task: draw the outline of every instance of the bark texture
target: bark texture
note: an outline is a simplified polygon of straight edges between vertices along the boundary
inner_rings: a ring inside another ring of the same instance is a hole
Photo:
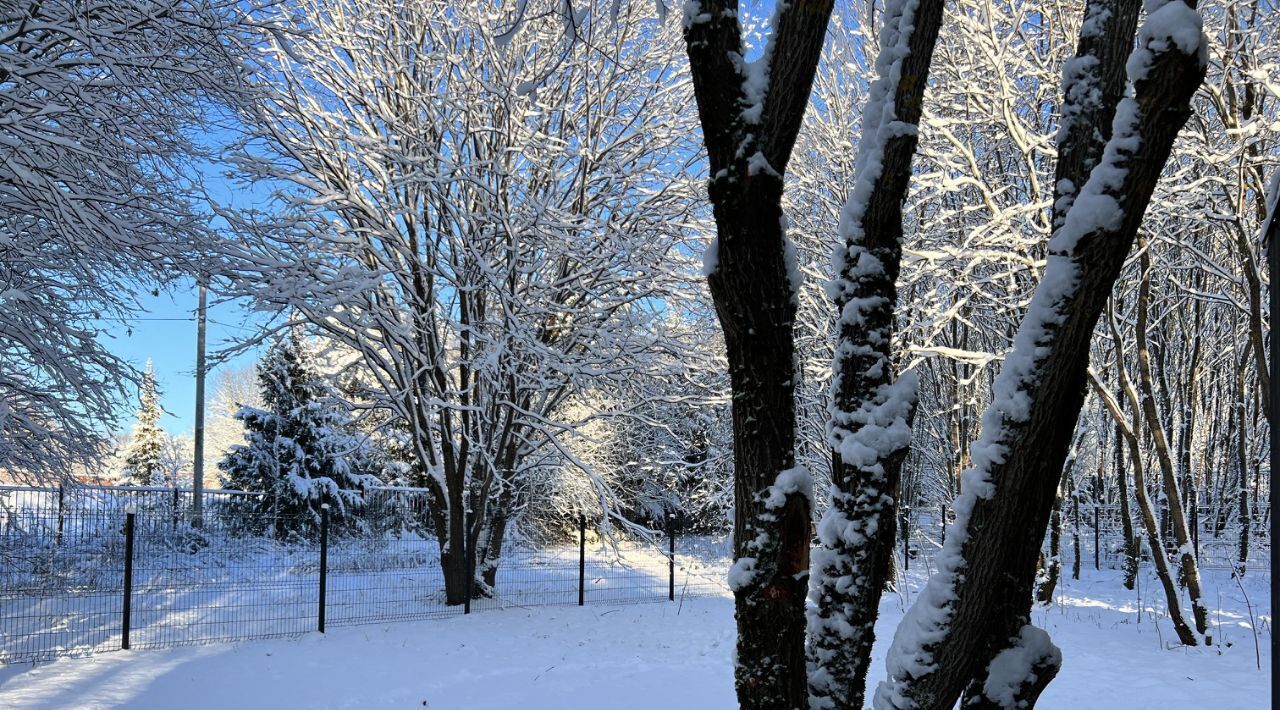
[[[724,334],[731,379],[735,469],[734,566],[730,576],[738,633],[735,681],[740,708],[790,709],[807,706],[804,609],[809,563],[811,508],[806,472],[795,470],[794,321],[796,310],[781,201],[784,175],[808,100],[833,4],[832,0],[794,0],[778,7],[765,55],[755,67],[744,62],[737,0],[703,0],[685,5],[685,40],[709,164],[708,191],[716,223],[716,238],[707,262],[708,282]]]
[[[1095,325],[1129,252],[1176,135],[1190,115],[1190,100],[1203,79],[1205,65],[1200,53],[1185,54],[1171,42],[1151,40],[1138,50],[1147,52],[1148,69],[1135,83],[1131,117],[1135,123],[1123,127],[1140,140],[1108,140],[1105,156],[1111,171],[1104,175],[1090,173],[1106,202],[1118,210],[1114,219],[1089,224],[1065,252],[1050,254],[1062,264],[1070,262],[1073,283],[1040,304],[1053,310],[1033,331],[1032,376],[1016,380],[1018,415],[1002,409],[991,410],[983,429],[995,424],[994,434],[984,434],[984,445],[999,447],[981,474],[965,481],[975,489],[962,493],[964,511],[957,505],[963,524],[949,534],[946,565],[905,619],[890,655],[890,678],[877,690],[876,703],[880,707],[950,709],[963,694],[969,703],[1017,707],[1034,703],[1038,685],[1028,683],[1023,695],[1004,703],[987,694],[987,671],[993,658],[1014,646],[1028,624],[1037,558],[1084,395],[1089,347]],[[1059,143],[1062,165],[1100,165],[1098,159],[1072,156],[1074,150],[1089,150],[1090,140],[1073,140],[1073,131],[1083,124],[1089,132],[1112,123],[1101,119],[1108,109],[1092,100],[1094,89],[1122,72],[1138,9],[1133,0],[1096,0],[1087,5],[1085,25],[1094,31],[1081,42],[1073,69],[1099,72],[1095,82],[1069,82],[1063,110],[1067,128]],[[1058,204],[1071,204],[1084,180],[1060,180]],[[1089,87],[1084,101],[1072,95],[1072,86]],[[1039,675],[1052,675],[1054,668],[1044,667]]]
[[[891,351],[902,247],[903,225],[902,205],[908,190],[929,68],[943,15],[944,0],[907,0],[887,5],[881,38],[880,85],[875,87],[867,111],[883,110],[884,114],[864,119],[864,140],[876,147],[861,154],[852,200],[866,199],[853,210],[846,206],[844,217],[857,223],[841,225],[849,239],[835,299],[839,325],[832,392],[832,419],[828,434],[834,449],[830,507],[819,526],[820,548],[815,556],[809,650],[811,708],[862,707],[880,599],[892,573],[901,467],[909,445],[915,394],[892,389],[896,375]],[[900,38],[905,40],[909,53],[895,64],[882,54],[899,51]],[[860,180],[872,183],[870,195],[861,195]],[[858,435],[870,432],[870,447],[862,444]],[[889,133],[883,144],[872,132]],[[878,176],[865,172],[879,168]]]

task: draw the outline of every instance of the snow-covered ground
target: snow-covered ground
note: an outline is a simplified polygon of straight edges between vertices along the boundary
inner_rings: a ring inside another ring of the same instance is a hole
[[[0,667],[0,707],[7,708],[347,708],[734,708],[731,661],[734,638],[731,598],[721,597],[625,606],[509,608],[447,619],[341,628],[293,639],[104,654],[43,664]],[[1215,634],[1224,644],[1210,649],[1167,648],[1173,635],[1161,612],[1159,587],[1148,573],[1137,591],[1124,591],[1115,572],[1086,569],[1080,581],[1067,579],[1056,604],[1035,611],[1035,623],[1048,630],[1065,655],[1063,671],[1042,697],[1041,708],[1262,708],[1270,706],[1269,650],[1271,634],[1267,573],[1251,573],[1242,591],[1225,571],[1206,572]],[[871,678],[881,677],[883,651],[911,593],[885,597]],[[1258,670],[1246,596],[1253,605],[1262,671]],[[918,588],[921,578],[913,575],[910,588]]]

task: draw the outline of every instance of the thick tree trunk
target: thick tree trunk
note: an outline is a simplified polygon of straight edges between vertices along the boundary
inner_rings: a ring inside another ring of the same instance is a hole
[[[909,447],[915,402],[915,378],[896,383],[892,344],[903,231],[902,206],[909,184],[928,72],[942,17],[944,0],[891,0],[885,7],[876,82],[872,87],[864,115],[854,186],[842,212],[840,229],[845,248],[835,258],[837,274],[831,290],[839,316],[828,439],[834,450],[830,506],[818,526],[820,548],[815,552],[809,651],[811,708],[862,707],[880,597],[892,574],[900,469]]]
[[[804,611],[809,563],[811,512],[808,472],[795,467],[795,377],[793,327],[799,278],[781,207],[783,177],[804,114],[832,8],[832,0],[796,0],[776,7],[765,56],[755,64],[745,62],[737,0],[702,0],[686,6],[684,34],[711,177],[707,187],[716,223],[716,239],[705,258],[708,281],[725,339],[731,381],[734,446],[734,562],[729,581],[734,593],[738,636],[734,679],[741,708],[788,709],[807,706]]]
[[[1084,397],[1089,348],[1096,322],[1118,277],[1177,134],[1190,114],[1190,102],[1206,71],[1198,46],[1175,43],[1163,34],[1171,18],[1180,27],[1200,19],[1187,5],[1171,4],[1145,26],[1131,65],[1143,71],[1134,84],[1134,96],[1116,104],[1123,91],[1125,59],[1138,9],[1134,0],[1089,2],[1078,55],[1066,72],[1065,137],[1060,137],[1060,171],[1075,165],[1092,167],[1061,177],[1055,201],[1068,209],[1051,242],[1047,269],[993,388],[995,396],[984,419],[982,440],[973,447],[975,463],[955,504],[957,520],[937,561],[938,570],[903,620],[887,659],[888,680],[876,690],[876,707],[950,709],[966,690],[972,702],[1033,703],[1042,677],[1054,673],[1056,649],[1035,654],[1042,667],[1029,669],[1024,687],[1011,690],[987,675],[992,659],[1036,635],[1028,623],[1037,555]],[[1107,138],[1106,151],[1099,150],[1094,135],[1104,126],[1119,132]]]

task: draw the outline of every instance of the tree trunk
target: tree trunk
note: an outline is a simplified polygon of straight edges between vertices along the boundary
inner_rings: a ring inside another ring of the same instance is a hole
[[[1247,567],[1251,528],[1251,522],[1249,502],[1249,484],[1247,446],[1247,429],[1245,407],[1245,391],[1244,374],[1250,349],[1253,345],[1252,341],[1246,346],[1244,357],[1237,370],[1235,396],[1236,420],[1237,426],[1234,432],[1237,446],[1236,458],[1239,482],[1239,499],[1240,535],[1239,539],[1237,573],[1243,577]]]
[[[1118,485],[1117,490],[1121,519],[1124,550],[1124,587],[1129,590],[1134,590],[1140,565],[1140,543],[1135,533],[1129,503],[1129,485],[1127,480],[1124,450],[1125,445],[1121,430],[1121,424],[1116,425],[1116,461]],[[1123,413],[1123,401],[1121,405]]]
[[[1147,492],[1138,432],[1142,416],[1135,410],[1133,423],[1126,422],[1120,403],[1106,391],[1098,379],[1091,377],[1091,383],[1118,425],[1128,446],[1133,467],[1135,496],[1138,502],[1140,518],[1146,531],[1155,569],[1165,591],[1170,617],[1180,641],[1185,645],[1197,646],[1197,638],[1181,610],[1180,595],[1166,558],[1163,554],[1158,526]],[[1127,399],[1136,404],[1137,396],[1123,370],[1123,359],[1118,357],[1116,365],[1120,373],[1121,387]],[[1113,337],[1119,337],[1113,325]]]
[[[853,188],[841,214],[840,232],[845,245],[836,255],[836,277],[829,291],[839,316],[828,439],[834,451],[830,505],[818,526],[820,546],[815,553],[809,624],[810,705],[814,708],[862,707],[880,599],[892,573],[900,471],[910,443],[916,388],[914,373],[896,382],[892,348],[903,230],[902,206],[909,185],[928,72],[943,13],[944,0],[892,0],[885,5],[876,79],[866,105]]]
[[[758,64],[745,63],[736,0],[701,0],[686,16],[684,35],[709,165],[708,191],[716,223],[716,235],[705,260],[709,286],[724,334],[731,382],[734,449],[734,561],[729,580],[734,594],[738,635],[734,676],[740,708],[799,708],[807,705],[804,611],[808,577],[811,519],[808,471],[796,468],[794,328],[799,272],[788,260],[794,259],[781,206],[783,178],[808,100],[832,7],[832,0],[798,0],[777,6],[771,25],[768,51]]]
[[[1059,494],[1054,501],[1049,524],[1049,553],[1044,559],[1041,574],[1041,579],[1036,589],[1036,602],[1044,604],[1052,603],[1054,591],[1060,575],[1061,565],[1060,557],[1061,551],[1061,537],[1062,519],[1061,510],[1062,498]]]
[[[1057,653],[1045,639],[1019,688],[988,687],[990,661],[1038,634],[1029,624],[1036,559],[1084,396],[1088,353],[1095,325],[1126,259],[1177,134],[1190,114],[1190,102],[1206,71],[1198,46],[1188,49],[1161,36],[1165,18],[1149,19],[1133,58],[1143,73],[1134,84],[1134,96],[1123,99],[1125,58],[1139,7],[1134,0],[1095,0],[1088,4],[1077,60],[1068,67],[1057,187],[1054,208],[1067,210],[1049,244],[1048,266],[993,387],[994,397],[984,418],[982,439],[972,448],[975,466],[967,473],[948,543],[937,559],[938,570],[901,623],[887,660],[888,679],[876,690],[876,707],[950,709],[963,693],[967,702],[997,702],[989,693],[1009,690],[1012,703],[1033,703],[1044,678],[1055,673]],[[1103,151],[1096,136],[1106,126],[1114,130]],[[1100,221],[1097,209],[1104,206],[1110,211]]]
[[[1074,481],[1070,481],[1070,485],[1072,505],[1073,527],[1073,555],[1072,580],[1079,580],[1081,567],[1080,518],[1080,498],[1078,488]]]
[[[1150,292],[1151,257],[1145,237],[1139,236],[1141,278],[1139,286],[1135,332],[1138,358],[1139,382],[1141,394],[1140,407],[1157,454],[1157,458],[1162,475],[1165,509],[1176,545],[1173,552],[1180,561],[1180,580],[1185,583],[1188,590],[1197,631],[1204,635],[1207,630],[1207,611],[1203,603],[1199,572],[1188,528],[1177,477],[1165,433],[1165,429],[1156,405],[1147,333]]]

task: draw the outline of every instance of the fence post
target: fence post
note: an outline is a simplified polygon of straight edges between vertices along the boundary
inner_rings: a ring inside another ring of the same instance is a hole
[[[1094,505],[1094,548],[1095,570],[1100,570],[1100,520],[1099,511],[1100,505],[1096,502]]]
[[[900,517],[901,521],[902,539],[903,569],[904,573],[909,570],[909,549],[910,525],[909,508],[903,505]]]
[[[669,560],[669,601],[675,601],[675,566],[676,534],[675,513],[668,513]]]
[[[59,484],[58,493],[57,530],[56,528],[55,544],[61,544],[64,532],[65,514],[65,490],[63,484]]]
[[[578,606],[584,606],[585,596],[585,538],[586,524],[585,515],[580,513],[579,516],[579,555],[578,578]]]
[[[122,617],[122,640],[121,645],[122,649],[130,649],[131,603],[132,589],[135,513],[131,511],[126,513],[125,528],[125,548]]]
[[[470,614],[473,580],[473,573],[472,546],[470,542],[471,511],[467,510],[464,514],[463,548],[465,575],[464,590],[464,614]]]
[[[172,530],[176,530],[178,521],[179,499],[179,491],[175,480],[175,483],[172,490],[172,505],[171,528]]]
[[[321,506],[320,555],[318,606],[318,632],[325,633],[326,596],[327,592],[327,563],[329,516],[329,504],[324,502]]]

